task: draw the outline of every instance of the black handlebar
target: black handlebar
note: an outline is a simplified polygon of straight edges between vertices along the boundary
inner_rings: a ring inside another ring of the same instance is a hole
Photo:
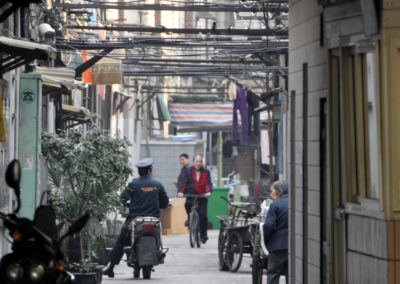
[[[203,194],[199,195],[185,195],[182,197],[187,197],[202,198],[208,198]]]
[[[226,201],[230,206],[240,209],[242,212],[247,214],[248,213],[254,212],[254,206],[258,207],[256,206],[258,205],[254,203],[250,203],[245,205],[235,205],[231,203],[228,199],[223,196],[220,196],[220,198]]]

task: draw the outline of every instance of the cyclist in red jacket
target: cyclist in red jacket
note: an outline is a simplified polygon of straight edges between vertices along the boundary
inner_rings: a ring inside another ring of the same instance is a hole
[[[208,197],[210,197],[212,192],[212,184],[211,180],[210,171],[203,166],[203,156],[200,154],[196,154],[193,158],[193,166],[189,167],[185,173],[181,177],[181,179],[178,184],[180,185],[178,197],[184,197],[184,194],[191,195],[203,195],[207,198],[202,198],[199,201],[198,211],[200,219],[200,236],[203,244],[208,240],[207,231],[207,209]],[[189,216],[194,197],[187,197],[185,204],[185,208],[188,215]]]

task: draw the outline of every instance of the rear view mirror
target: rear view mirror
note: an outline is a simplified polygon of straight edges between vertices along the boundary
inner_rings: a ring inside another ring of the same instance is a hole
[[[18,189],[19,190],[20,179],[21,175],[21,171],[20,164],[18,160],[13,160],[8,166],[6,170],[6,181],[8,185],[9,186],[14,189]]]
[[[20,194],[20,189],[21,169],[20,164],[18,160],[14,159],[7,167],[5,175],[6,183],[7,183],[9,187],[13,188],[17,198],[17,207],[14,211],[16,214],[19,210],[21,205]]]

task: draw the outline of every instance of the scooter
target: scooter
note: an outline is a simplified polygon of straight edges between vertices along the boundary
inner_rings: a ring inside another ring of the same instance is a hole
[[[84,215],[71,225],[67,233],[58,240],[54,211],[51,206],[45,205],[40,205],[35,211],[34,221],[17,216],[21,206],[20,191],[20,175],[21,171],[19,162],[15,160],[8,165],[5,176],[7,184],[13,189],[17,199],[17,208],[10,214],[5,214],[0,212],[0,216],[12,239],[12,253],[3,256],[0,262],[0,283],[9,284],[28,284],[32,283],[41,284],[70,284],[74,279],[74,275],[68,272],[65,267],[66,263],[65,259],[60,247],[63,240],[68,236],[78,233],[86,224],[89,219],[89,214]]]
[[[132,246],[125,249],[128,257],[128,266],[133,267],[134,269],[134,278],[140,278],[140,270],[142,270],[143,278],[146,279],[151,279],[151,272],[154,271],[153,267],[159,264],[163,264],[168,248],[163,248],[162,244],[160,230],[161,232],[160,220],[155,217],[135,217],[130,225],[131,231]]]

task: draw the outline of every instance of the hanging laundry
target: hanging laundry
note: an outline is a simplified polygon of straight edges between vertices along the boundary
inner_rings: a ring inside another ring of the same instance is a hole
[[[261,133],[260,137],[261,155],[261,164],[270,164],[270,155],[269,138],[268,131],[266,130],[262,130]]]
[[[230,158],[232,155],[232,150],[233,152],[232,146],[232,142],[229,138],[229,140],[224,141],[222,148],[223,157],[226,158]]]
[[[237,96],[234,102],[233,118],[232,133],[232,142],[233,144],[237,144],[237,133],[238,125],[237,110],[241,111],[240,112],[241,118],[242,135],[243,143],[244,145],[248,145],[248,125],[247,104],[245,90],[237,86],[236,90],[236,94]]]
[[[228,97],[229,85],[229,81],[231,80],[227,79],[224,79],[220,84],[218,88],[223,87],[224,89],[224,97],[223,101],[226,101]]]
[[[82,73],[82,81],[88,84],[92,84],[92,68],[88,68],[87,70]],[[82,57],[85,63],[86,62],[88,61],[87,53],[87,50],[82,50],[81,58]]]
[[[235,81],[231,80],[229,84],[228,91],[228,96],[230,100],[235,100],[237,96],[237,90]]]
[[[260,98],[254,93],[250,90],[247,91],[248,119],[248,134],[250,135],[254,135],[258,136],[259,134],[260,114],[254,110],[259,107],[260,103]]]

